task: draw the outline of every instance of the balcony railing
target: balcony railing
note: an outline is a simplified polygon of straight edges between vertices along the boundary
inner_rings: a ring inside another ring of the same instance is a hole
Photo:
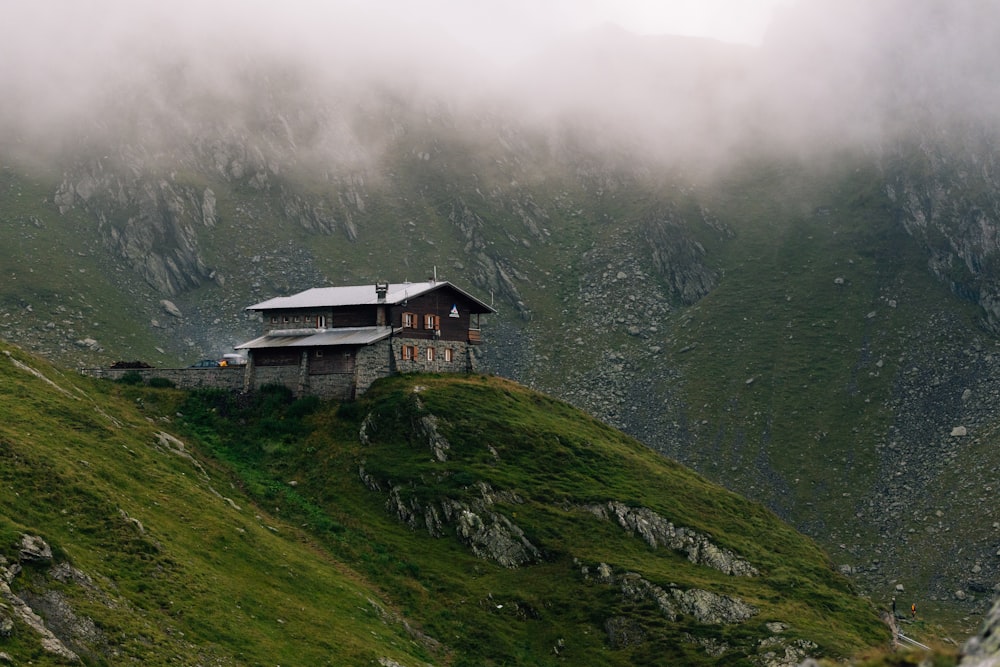
[[[471,327],[468,331],[468,342],[471,344],[477,345],[482,342],[481,335],[481,330],[477,329],[471,329]]]

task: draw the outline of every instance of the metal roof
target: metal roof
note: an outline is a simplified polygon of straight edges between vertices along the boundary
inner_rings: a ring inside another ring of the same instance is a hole
[[[365,305],[375,305],[379,303],[400,304],[409,299],[446,286],[458,292],[474,302],[482,308],[482,312],[491,313],[496,312],[494,308],[461,289],[446,281],[390,283],[384,302],[378,300],[374,284],[347,286],[312,288],[289,296],[273,298],[248,307],[249,311]]]
[[[273,330],[262,336],[248,342],[238,345],[233,349],[251,349],[348,345],[367,345],[388,337],[392,332],[392,328],[387,326],[375,326],[373,327],[355,327],[318,330],[314,333],[305,333],[300,329],[290,331],[283,336],[282,330]]]

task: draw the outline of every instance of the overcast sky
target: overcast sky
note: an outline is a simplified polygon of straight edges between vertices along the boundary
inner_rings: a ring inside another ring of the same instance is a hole
[[[376,26],[387,26],[390,31],[410,32],[419,41],[421,34],[443,34],[493,60],[505,62],[527,55],[549,42],[610,22],[636,34],[670,34],[710,37],[725,41],[758,45],[776,9],[795,4],[795,0],[301,0],[230,0],[154,2],[147,0],[0,0],[3,18],[0,31],[8,45],[34,50],[35,57],[70,58],[79,50],[100,51],[109,40],[131,34],[153,44],[169,31],[178,31],[195,40],[238,40],[242,36],[265,34],[266,38],[292,45],[300,39],[320,40],[337,26],[355,25],[374,41],[380,39]]]
[[[591,112],[623,129],[644,130],[669,142],[746,136],[753,131],[746,119],[795,130],[793,140],[818,136],[870,138],[930,105],[956,116],[983,116],[1000,107],[996,65],[1000,60],[1000,43],[990,31],[1000,20],[1000,4],[978,0],[280,0],[0,0],[0,117],[42,135],[55,128],[78,133],[81,119],[125,108],[123,95],[148,104],[137,115],[185,119],[187,98],[245,101],[246,71],[294,71],[302,91],[340,101],[345,97],[340,83],[391,81],[404,89],[454,99],[503,90],[509,94],[509,109],[533,109],[544,103],[559,113]],[[683,35],[745,45],[736,47],[651,39],[648,35]],[[610,23],[628,32],[599,30]],[[696,126],[712,134],[695,136]]]
[[[638,34],[673,34],[710,37],[722,40],[758,45],[775,11],[794,0],[284,0],[171,0],[0,0],[0,84],[9,106],[22,105],[29,116],[78,107],[93,95],[105,95],[110,82],[147,77],[143,63],[185,60],[208,72],[221,69],[228,58],[259,57],[276,54],[332,72],[347,71],[355,73],[422,67],[424,72],[490,75],[496,68],[516,67],[552,45],[611,23]]]
[[[375,3],[359,1],[358,6],[381,6],[384,11],[405,13],[415,23],[430,22],[443,26],[458,40],[499,59],[520,55],[552,40],[588,30],[606,23],[612,23],[634,33],[647,35],[666,34],[715,38],[724,41],[758,45],[776,9],[793,4],[795,0],[440,0],[412,3],[383,0]]]

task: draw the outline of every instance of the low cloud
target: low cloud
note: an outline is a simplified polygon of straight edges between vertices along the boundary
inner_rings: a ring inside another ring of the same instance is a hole
[[[529,25],[518,2],[501,14],[443,0],[414,6],[391,2],[271,3],[264,0],[162,3],[92,0],[85,2],[24,3],[8,10],[0,35],[0,87],[6,100],[0,112],[5,138],[62,145],[90,136],[160,135],[165,144],[211,122],[222,132],[248,132],[272,109],[278,109],[317,150],[357,155],[377,139],[357,130],[377,96],[394,96],[403,104],[506,114],[509,120],[548,129],[564,123],[591,124],[596,143],[638,145],[661,159],[688,159],[699,154],[718,160],[760,144],[804,151],[831,145],[875,143],[929,122],[937,126],[991,120],[996,113],[998,44],[989,33],[1000,9],[967,0],[804,0],[779,12],[760,47],[681,37],[638,35],[610,25],[569,34],[553,16]]]

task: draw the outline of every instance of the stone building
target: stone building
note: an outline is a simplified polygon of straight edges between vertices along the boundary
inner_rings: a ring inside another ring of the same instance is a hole
[[[480,316],[496,312],[491,306],[446,281],[379,283],[371,285],[314,288],[289,296],[275,298],[250,306],[246,310],[262,314],[263,335],[235,347],[247,352],[248,362],[244,370],[244,391],[270,384],[282,384],[300,395],[317,395],[329,398],[351,398],[366,390],[375,379],[398,373],[421,371],[436,372],[470,372],[475,370],[475,347],[481,343]]]

